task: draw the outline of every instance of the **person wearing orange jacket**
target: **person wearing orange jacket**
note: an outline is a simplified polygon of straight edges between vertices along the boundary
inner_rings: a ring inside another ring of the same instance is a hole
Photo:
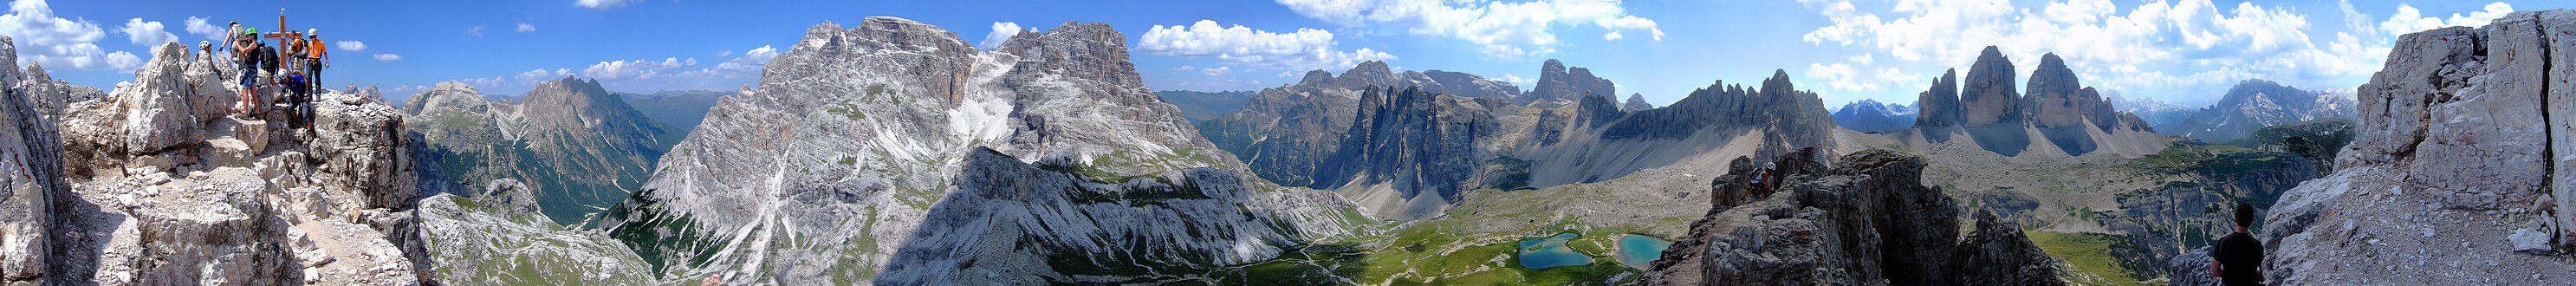
[[[319,79],[323,69],[329,66],[327,60],[327,50],[325,42],[318,39],[318,29],[309,29],[305,35],[307,39],[306,50],[302,53],[307,57],[305,60],[307,81],[318,91],[323,89]]]

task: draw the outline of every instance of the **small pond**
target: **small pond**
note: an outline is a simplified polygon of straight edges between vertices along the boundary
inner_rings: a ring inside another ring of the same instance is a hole
[[[1613,256],[1621,263],[1634,268],[1647,269],[1653,261],[1659,259],[1662,252],[1671,246],[1671,242],[1645,236],[1630,234],[1621,237],[1617,242],[1617,249]]]
[[[1568,242],[1580,236],[1575,233],[1563,233],[1551,237],[1522,239],[1519,243],[1516,257],[1522,267],[1530,269],[1542,269],[1554,267],[1587,265],[1591,263],[1591,257],[1574,251],[1567,246]]]

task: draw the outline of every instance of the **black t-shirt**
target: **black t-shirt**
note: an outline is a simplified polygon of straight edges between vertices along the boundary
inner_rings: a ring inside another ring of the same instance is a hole
[[[2211,250],[2210,257],[2221,265],[2221,279],[2225,285],[2260,285],[2263,278],[2260,269],[2265,250],[2261,242],[2247,234],[2239,232],[2223,238]]]

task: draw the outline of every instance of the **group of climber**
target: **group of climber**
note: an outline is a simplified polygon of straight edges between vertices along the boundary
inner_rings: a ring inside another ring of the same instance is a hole
[[[311,131],[313,111],[311,94],[319,91],[318,75],[329,66],[327,45],[319,38],[318,29],[309,29],[303,32],[287,31],[273,33],[285,47],[271,46],[257,28],[245,27],[236,21],[231,23],[224,48],[232,57],[231,61],[238,69],[239,104],[235,106],[236,115],[257,119],[263,104],[261,90],[268,85],[275,85],[283,88],[286,101],[289,105],[290,123]],[[213,43],[200,42],[200,51],[212,67],[217,61]]]

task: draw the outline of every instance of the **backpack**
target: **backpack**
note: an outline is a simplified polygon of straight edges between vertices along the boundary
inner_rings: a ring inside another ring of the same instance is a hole
[[[260,70],[273,70],[279,67],[279,57],[273,47],[267,46],[262,46],[254,51],[258,66]]]

